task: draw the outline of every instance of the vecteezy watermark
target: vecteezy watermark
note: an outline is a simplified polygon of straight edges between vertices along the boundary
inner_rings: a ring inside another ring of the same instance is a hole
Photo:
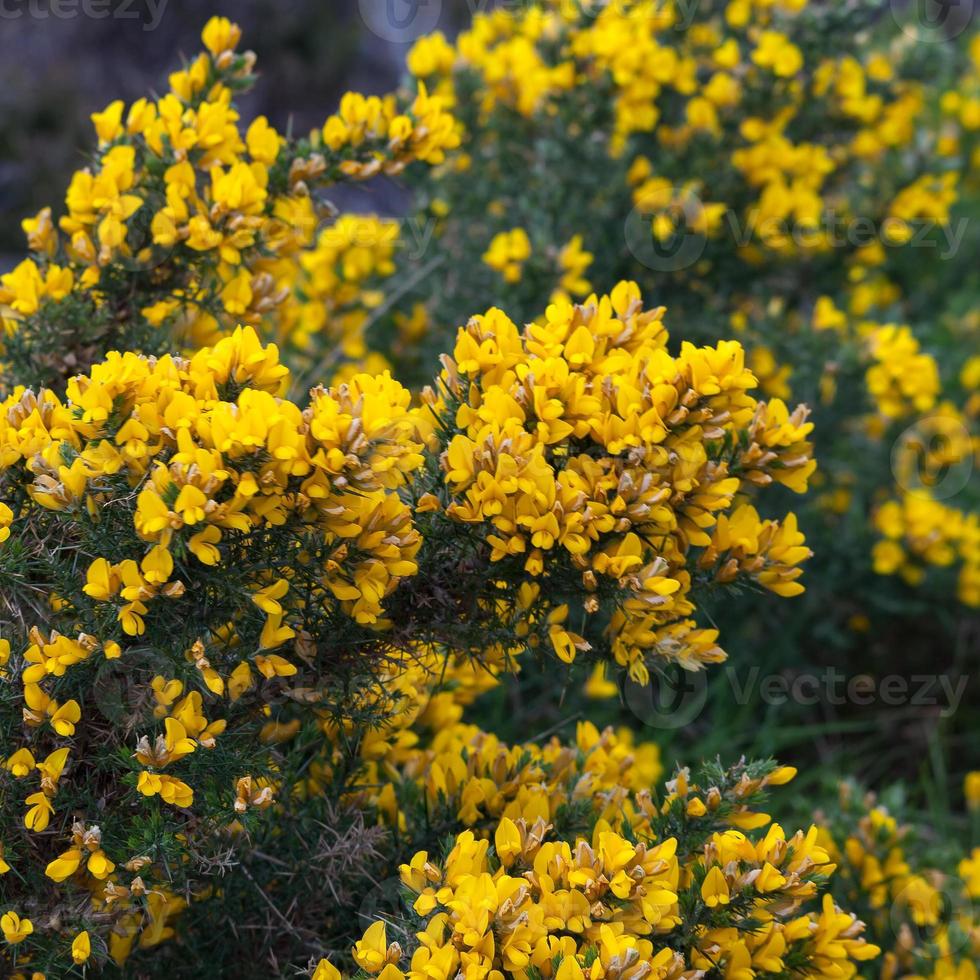
[[[390,43],[408,43],[438,27],[442,11],[442,0],[358,0],[358,8],[363,22],[369,31],[381,39]]]
[[[908,221],[892,216],[885,217],[880,223],[866,216],[851,216],[827,209],[820,217],[819,223],[813,225],[774,218],[763,218],[753,211],[743,224],[733,212],[726,213],[725,222],[738,246],[745,246],[756,240],[788,240],[801,249],[836,248],[861,248],[878,243],[886,246],[937,250],[938,257],[944,261],[955,256],[960,248],[970,220],[964,216],[953,222],[941,223],[933,220],[915,219]]]
[[[703,205],[695,193],[687,193],[683,199],[672,201],[668,208],[657,208],[640,203],[633,208],[627,217],[624,230],[626,245],[636,260],[654,272],[677,272],[693,266],[701,257],[707,244],[707,237],[699,228],[703,213]],[[658,219],[665,219],[668,224],[663,230],[656,229]]]
[[[892,471],[898,486],[908,493],[925,492],[934,500],[948,500],[964,489],[969,483],[974,467],[974,453],[971,433],[958,417],[936,414],[919,420],[900,435],[893,448],[891,458]]]
[[[895,22],[906,35],[916,41],[931,43],[942,43],[953,39],[969,27],[976,12],[976,0],[889,0],[890,12]]]
[[[693,672],[674,667],[661,668],[655,667],[651,672],[649,682],[642,684],[627,677],[622,682],[622,698],[634,715],[646,726],[663,730],[673,730],[691,724],[701,713],[707,700],[707,674],[705,670]]]
[[[136,21],[142,25],[142,30],[147,32],[155,30],[160,24],[165,13],[168,0],[0,0],[0,21],[26,18],[33,20],[71,20],[79,18],[98,20],[106,19]]]
[[[675,669],[655,669],[646,685],[627,679],[622,684],[623,701],[639,721],[647,726],[660,729],[676,729],[694,722],[706,706],[709,675],[713,684],[721,683],[728,686],[727,698],[742,706],[757,703],[772,707],[788,705],[809,706],[819,705],[868,707],[878,705],[893,708],[903,707],[937,709],[944,718],[957,712],[968,685],[969,675],[925,674],[849,675],[834,667],[813,671],[766,673],[756,666],[741,673],[735,666],[727,666],[692,672]]]
[[[335,250],[339,253],[357,249],[372,250],[386,246],[401,251],[404,259],[410,262],[420,261],[429,250],[437,225],[436,219],[428,216],[412,216],[401,218],[383,218],[373,215],[344,214],[341,221],[336,214],[317,224],[311,239],[318,247]]]
[[[383,40],[394,43],[406,43],[434,30],[439,24],[442,14],[443,0],[357,0],[362,20],[369,31]],[[653,16],[660,14],[669,19],[664,23],[675,30],[686,30],[691,24],[701,0],[655,0]],[[470,21],[476,15],[496,11],[518,12],[535,6],[541,0],[464,0],[455,7],[465,12]],[[557,0],[553,5],[557,14],[565,20],[595,14],[608,4],[609,0]]]
[[[709,211],[695,194],[687,192],[683,198],[675,198],[666,204],[636,205],[628,215],[624,230],[627,247],[637,261],[653,271],[674,272],[689,268],[701,259],[708,242],[707,225],[712,224],[711,238],[723,239],[739,249],[753,244],[785,246],[790,243],[801,251],[824,251],[841,248],[859,249],[877,243],[887,247],[931,250],[942,262],[954,257],[961,247],[970,220],[965,217],[944,223],[924,219],[906,220],[889,216],[878,222],[867,216],[854,216],[827,209],[813,224],[763,214],[753,207],[744,217],[730,210],[708,222]]]
[[[404,899],[405,887],[399,877],[391,877],[379,883],[369,890],[362,901],[356,915],[355,932],[363,932],[374,923],[380,920],[385,922],[388,942],[399,942],[404,949],[409,947],[414,936],[413,931],[407,927],[407,904]]]
[[[945,718],[957,711],[970,677],[941,674],[889,674],[877,677],[868,674],[848,675],[834,667],[828,667],[818,672],[803,672],[795,674],[763,674],[761,668],[752,667],[741,679],[733,666],[724,669],[737,704],[750,704],[757,699],[766,705],[777,706],[788,704],[811,706],[822,704],[837,706],[853,705],[863,707],[879,704],[889,707],[920,707],[939,708]]]
[[[889,909],[888,926],[895,939],[907,948],[925,948],[934,943],[941,932],[943,938],[946,956],[955,957],[968,950],[971,944],[971,936],[976,926],[976,914],[967,883],[955,874],[930,875],[928,879],[918,875],[911,875],[894,898]]]

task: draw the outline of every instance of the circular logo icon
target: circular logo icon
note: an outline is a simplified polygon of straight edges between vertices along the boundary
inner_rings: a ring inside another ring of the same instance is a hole
[[[954,874],[924,878],[914,875],[895,897],[889,911],[889,927],[895,937],[902,938],[918,947],[925,946],[934,941],[938,930],[943,929],[948,945],[948,955],[955,956],[965,951],[970,946],[970,935],[976,923],[975,914],[965,882]]]
[[[699,260],[704,251],[707,241],[706,235],[697,229],[702,217],[703,206],[697,195],[688,192],[682,200],[675,200],[666,208],[656,208],[640,203],[633,208],[627,218],[624,231],[627,247],[636,260],[646,267],[657,272],[675,272],[690,268]]]
[[[701,714],[707,699],[707,671],[686,671],[678,666],[653,668],[648,683],[640,684],[628,677],[624,678],[622,689],[623,701],[638,720],[645,726],[665,730],[674,730],[690,724]]]
[[[389,43],[406,43],[414,40],[421,35],[433,31],[438,25],[441,13],[442,0],[357,0],[361,17],[368,30],[377,37]]]
[[[385,922],[388,943],[398,942],[404,950],[410,948],[414,933],[409,923],[410,914],[410,905],[405,896],[405,887],[399,877],[391,877],[379,883],[368,891],[358,909],[355,922],[355,931],[362,933],[374,923],[380,920]]]
[[[933,500],[948,500],[966,487],[972,475],[974,454],[970,432],[957,417],[934,415],[919,420],[900,435],[893,448],[891,458],[892,470],[897,484],[907,493],[926,492]]]
[[[970,26],[975,13],[975,0],[890,0],[889,5],[893,20],[907,36],[917,42],[934,43],[943,43],[955,38]]]

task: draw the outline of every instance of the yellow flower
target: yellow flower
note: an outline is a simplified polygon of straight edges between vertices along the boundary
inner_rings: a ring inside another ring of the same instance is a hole
[[[260,655],[255,657],[255,665],[261,674],[268,679],[279,676],[291,676],[297,673],[297,667],[278,655],[273,654],[268,656],[264,656]]]
[[[47,717],[52,727],[58,734],[66,737],[74,734],[76,725],[81,717],[80,707],[75,700],[70,700],[61,705],[45,693],[37,683],[24,683],[24,699],[25,703],[24,716],[26,722],[31,725],[40,725]]]
[[[0,543],[2,543],[10,537],[10,526],[14,519],[13,510],[0,500]]]
[[[57,858],[49,862],[45,870],[46,876],[57,882],[63,882],[77,871],[81,864],[83,857],[82,851],[77,847],[64,852]]]
[[[140,567],[146,582],[153,584],[163,584],[168,581],[173,571],[173,560],[169,551],[161,545],[155,545],[141,561]]]
[[[212,566],[218,564],[221,557],[221,553],[217,546],[222,538],[221,531],[216,527],[209,525],[189,539],[188,546],[197,559],[204,564]]]
[[[247,131],[245,138],[249,153],[253,159],[264,164],[271,165],[278,155],[282,139],[269,124],[265,116],[259,116],[252,122]]]
[[[583,689],[587,697],[596,700],[605,700],[617,696],[619,689],[617,684],[608,677],[606,664],[600,661],[593,669]]]
[[[228,678],[227,688],[229,699],[233,702],[237,701],[245,692],[251,688],[253,684],[253,680],[250,667],[247,661],[242,661],[237,665]]]
[[[81,965],[88,961],[91,954],[91,942],[88,932],[83,930],[76,935],[71,946],[71,951],[73,962],[77,965]]]
[[[30,919],[22,918],[14,911],[9,911],[0,918],[0,928],[7,943],[13,945],[20,943],[33,933],[34,927]]]
[[[968,806],[972,809],[980,809],[980,771],[971,771],[964,777],[964,795]]]
[[[523,266],[531,254],[531,242],[525,230],[521,228],[516,228],[510,231],[500,233],[495,236],[483,256],[484,263],[499,272],[507,283],[516,283],[521,279]]]
[[[367,929],[362,938],[355,945],[353,951],[353,958],[357,964],[369,973],[379,973],[386,964],[396,962],[400,955],[400,950],[397,944],[388,945],[385,924],[382,920],[374,923]]]
[[[339,971],[325,959],[321,959],[318,963],[312,975],[312,980],[341,980],[341,975]]]
[[[160,795],[164,801],[180,808],[189,808],[193,803],[193,790],[184,782],[171,776],[147,772],[145,770],[140,773],[137,784],[137,789],[145,796]]]
[[[295,636],[295,631],[288,626],[282,625],[282,614],[273,614],[268,616],[260,638],[260,648],[265,649],[274,649],[280,646]]]
[[[24,818],[24,827],[36,833],[42,833],[47,827],[54,812],[54,808],[48,796],[43,792],[36,792],[26,797],[25,804],[29,807]]]
[[[264,587],[252,595],[252,600],[261,610],[269,615],[282,615],[282,607],[278,600],[282,599],[287,593],[289,586],[287,579],[279,579],[272,584]]]
[[[717,866],[712,866],[706,875],[701,887],[701,896],[708,908],[714,908],[720,905],[727,905],[730,901],[730,889],[723,871]]]
[[[33,754],[26,748],[22,747],[14,752],[5,762],[5,766],[12,775],[17,778],[21,778],[27,775],[34,770],[36,764]]]
[[[234,50],[240,40],[241,34],[240,28],[226,17],[212,16],[208,21],[202,31],[201,38],[205,48],[217,57],[225,52]]]
[[[94,113],[90,117],[96,131],[100,143],[109,143],[116,139],[122,132],[122,127],[121,123],[124,104],[122,100],[116,100],[111,103],[102,112]]]
[[[99,601],[107,601],[118,592],[121,582],[112,565],[104,558],[97,558],[88,566],[86,583],[83,587],[84,593]]]
[[[757,46],[752,55],[752,59],[758,66],[770,68],[777,76],[788,77],[796,74],[803,65],[803,59],[801,51],[783,35],[776,31],[768,30],[761,33],[758,40]]]

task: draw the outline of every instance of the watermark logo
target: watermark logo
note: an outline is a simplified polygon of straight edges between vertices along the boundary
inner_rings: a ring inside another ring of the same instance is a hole
[[[767,673],[757,666],[741,671],[732,665],[711,669],[713,683],[727,685],[725,699],[739,705],[759,704],[777,708],[788,705],[810,707],[823,706],[867,708],[876,705],[888,708],[915,708],[937,713],[947,719],[958,710],[969,684],[970,676],[949,674],[862,674],[850,675],[832,666],[815,671]],[[701,715],[707,703],[707,671],[693,672],[672,668],[653,668],[649,682],[644,685],[627,678],[622,683],[622,699],[634,716],[646,726],[663,730],[673,730],[689,725]]]
[[[890,11],[895,22],[907,36],[918,42],[943,43],[955,38],[970,26],[975,13],[975,0],[890,0]]]
[[[362,21],[370,32],[382,40],[391,43],[408,43],[438,27],[442,10],[442,0],[357,0]]]
[[[421,261],[429,251],[435,235],[437,224],[436,219],[423,215],[413,215],[401,218],[390,218],[373,215],[345,214],[340,221],[337,216],[332,216],[318,224],[312,238],[319,248],[332,249],[341,252],[352,249],[372,250],[388,246],[399,251],[404,261],[413,263]]]
[[[976,924],[976,915],[966,882],[954,874],[924,876],[912,875],[894,898],[889,910],[889,927],[898,942],[909,947],[927,948],[933,945],[939,932],[943,934],[946,955],[957,956],[967,952],[971,944],[971,934]]]
[[[896,441],[891,454],[892,471],[897,484],[907,493],[927,493],[932,500],[948,500],[966,488],[972,476],[974,455],[971,434],[959,418],[943,415],[933,415],[920,420],[905,430]]]
[[[688,193],[682,199],[673,201],[667,209],[648,206],[641,202],[633,208],[627,218],[624,231],[627,247],[636,260],[654,272],[677,272],[691,267],[701,258],[707,243],[707,236],[697,228],[703,217],[703,205],[695,193]]]
[[[169,0],[0,0],[0,21],[26,19],[42,21],[53,20],[72,20],[80,18],[94,20],[107,19],[138,22],[146,33],[153,31],[161,24]]]
[[[355,922],[355,932],[362,933],[377,921],[384,921],[386,925],[386,935],[389,943],[397,942],[405,949],[410,948],[414,939],[414,933],[408,926],[407,906],[404,898],[405,886],[398,877],[391,877],[377,884],[367,892],[358,909]]]
[[[664,730],[673,730],[687,726],[701,714],[707,699],[707,671],[688,671],[674,667],[654,667],[647,684],[641,684],[626,676],[621,684],[623,701],[641,723],[648,727]]]
[[[739,250],[755,245],[771,248],[795,247],[801,252],[823,252],[829,249],[860,249],[877,243],[886,248],[928,250],[940,261],[950,260],[958,254],[969,225],[967,217],[943,222],[920,220],[906,221],[889,215],[878,222],[866,216],[855,216],[830,209],[824,211],[816,222],[805,223],[774,215],[764,215],[759,208],[751,208],[743,216],[729,209],[720,218],[712,213],[713,205],[705,206],[695,194],[686,191],[683,197],[676,197],[667,202],[639,203],[628,215],[624,228],[627,247],[636,260],[649,269],[659,272],[677,272],[694,266],[702,257],[709,237],[720,237]]]

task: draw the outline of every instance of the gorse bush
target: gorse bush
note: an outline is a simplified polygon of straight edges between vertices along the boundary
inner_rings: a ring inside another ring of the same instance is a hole
[[[913,120],[937,93],[883,58],[826,49],[827,28],[863,14],[735,2],[679,25],[669,5],[636,2],[570,9],[554,3],[479,17],[455,45],[435,35],[410,53],[411,95],[378,98],[349,93],[317,133],[287,139],[261,117],[243,128],[233,97],[252,83],[254,62],[229,20],[213,17],[202,33],[206,51],[171,77],[167,95],[95,114],[96,155],[70,182],[62,216],[47,209],[23,223],[31,254],[0,279],[3,340],[0,380],[0,965],[16,978],[93,974],[472,978],[920,977],[976,979],[977,852],[929,855],[883,806],[852,788],[789,831],[761,807],[796,771],[769,759],[677,767],[661,792],[661,752],[624,726],[510,739],[479,724],[482,695],[508,690],[531,664],[575,697],[583,663],[594,694],[671,670],[701,671],[726,659],[714,609],[734,623],[751,616],[750,593],[801,601],[810,549],[789,505],[792,493],[827,529],[860,501],[865,565],[920,587],[926,566],[959,565],[959,602],[975,603],[977,515],[945,503],[934,484],[895,495],[876,458],[848,476],[848,462],[925,412],[935,415],[896,452],[895,474],[957,470],[975,454],[976,364],[953,375],[913,329],[887,318],[913,299],[881,241],[848,252],[829,242],[821,195],[847,215],[889,217],[894,248],[910,247],[917,220],[946,220],[971,151],[976,53],[960,94],[938,98],[944,121],[912,160]],[[339,214],[322,194],[341,181],[402,175],[437,228],[432,255],[410,267],[391,219]],[[636,206],[645,243],[693,230],[706,247],[693,266],[662,270],[629,251],[621,226]],[[833,420],[854,383],[868,400],[832,435],[826,472],[816,469],[810,408],[792,401],[796,375]],[[734,247],[724,217],[752,218],[752,241]],[[714,186],[688,183],[706,159],[725,161]],[[814,236],[806,245],[775,229],[791,219]],[[923,337],[968,327],[937,316]],[[780,360],[798,342],[800,363]]]
[[[240,30],[224,18],[213,18],[202,35],[206,51],[169,78],[170,90],[159,100],[141,99],[127,109],[117,100],[92,117],[99,143],[91,165],[74,174],[65,198],[66,211],[56,222],[49,208],[23,223],[32,255],[3,277],[6,383],[55,383],[89,366],[115,346],[149,353],[170,351],[177,339],[200,345],[239,323],[261,324],[268,337],[279,336],[298,351],[307,349],[306,336],[331,328],[333,341],[346,331],[354,338],[372,303],[371,283],[389,269],[395,226],[389,221],[370,224],[371,248],[362,244],[368,232],[359,221],[333,220],[335,209],[316,192],[340,181],[398,173],[413,161],[438,162],[458,141],[454,119],[422,88],[406,103],[349,93],[320,130],[302,139],[285,139],[261,116],[243,130],[233,97],[253,84],[254,53],[236,53]]]
[[[882,5],[745,2],[678,4],[651,2],[567,3],[546,1],[483,13],[452,43],[439,33],[419,39],[407,58],[414,84],[423,82],[453,110],[465,132],[462,149],[440,166],[410,175],[420,208],[408,231],[424,226],[434,233],[423,263],[405,262],[389,287],[399,308],[371,322],[372,345],[390,352],[403,377],[425,369],[427,352],[445,345],[444,328],[471,312],[475,297],[495,296],[515,319],[537,316],[542,294],[583,299],[593,288],[629,278],[668,308],[682,339],[697,341],[737,335],[766,395],[810,403],[819,424],[821,472],[800,519],[828,542],[811,571],[811,598],[786,621],[798,646],[817,630],[823,644],[852,649],[865,643],[865,624],[886,633],[900,609],[937,609],[960,623],[977,604],[980,528],[968,476],[977,459],[977,322],[969,305],[975,293],[975,224],[965,215],[976,200],[980,121],[980,39],[970,30],[948,44],[915,43],[912,22],[903,29]],[[917,588],[911,593],[880,577],[895,575]]]
[[[388,376],[356,375],[333,390],[313,389],[307,409],[276,395],[288,385],[288,372],[247,326],[188,359],[117,353],[69,382],[64,402],[49,390],[16,392],[3,403],[3,483],[10,532],[3,548],[7,608],[16,615],[5,655],[9,743],[8,792],[28,788],[18,838],[7,841],[8,863],[31,857],[48,884],[31,883],[30,893],[111,889],[116,959],[141,930],[129,894],[119,897],[109,875],[126,864],[152,892],[157,862],[172,867],[158,901],[193,883],[194,861],[207,861],[236,813],[291,795],[316,755],[279,758],[279,737],[316,731],[326,761],[332,745],[321,730],[390,657],[436,643],[442,651],[498,659],[529,646],[570,663],[580,651],[610,658],[645,679],[648,663],[663,659],[694,667],[723,657],[714,631],[695,628],[696,591],[747,577],[783,595],[799,591],[797,564],[810,554],[793,522],[761,521],[751,504],[734,505],[736,493],[780,478],[803,489],[808,470],[802,416],[792,421],[782,403],[757,403],[736,342],[669,355],[659,311],[644,311],[636,289],[626,284],[586,307],[553,306],[548,324],[520,333],[498,313],[470,321],[424,407],[410,410],[408,393]],[[160,932],[166,912],[158,907],[141,919]],[[46,864],[33,834],[52,850]]]
[[[862,923],[836,908],[827,894],[820,914],[798,915],[802,904],[816,896],[832,868],[827,853],[816,844],[817,828],[787,840],[777,824],[758,842],[733,827],[754,822],[745,805],[769,780],[780,781],[792,773],[755,771],[711,774],[723,785],[710,785],[707,804],[683,772],[668,784],[665,800],[658,808],[647,789],[634,798],[620,796],[611,810],[618,831],[600,816],[590,838],[561,839],[545,819],[501,818],[488,841],[469,830],[460,833],[444,862],[432,861],[424,850],[401,869],[402,882],[416,895],[412,908],[421,921],[409,974],[491,971],[502,974],[572,977],[595,975],[672,977],[696,970],[742,968],[778,974],[788,967],[816,976],[852,975],[855,963],[876,957],[879,950],[861,937]],[[378,920],[354,946],[353,958],[362,971],[393,978],[407,975],[398,969],[402,949],[388,944],[385,920]],[[325,966],[320,975],[337,975]]]

